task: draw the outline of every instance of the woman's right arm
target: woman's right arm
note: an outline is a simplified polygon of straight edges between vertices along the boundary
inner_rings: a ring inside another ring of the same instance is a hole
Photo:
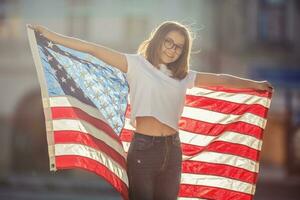
[[[84,52],[88,53],[96,57],[110,65],[115,67],[122,71],[122,72],[127,73],[127,68],[128,70],[126,58],[124,54],[109,48],[90,42],[79,39],[78,38],[70,37],[60,34],[51,31],[45,27],[37,25],[29,25],[27,26],[39,32],[45,37],[54,42],[73,49]]]

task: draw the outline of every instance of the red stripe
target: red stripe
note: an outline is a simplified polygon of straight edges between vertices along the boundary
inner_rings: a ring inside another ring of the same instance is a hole
[[[220,141],[215,141],[205,146],[200,146],[182,143],[181,148],[182,146],[183,154],[186,155],[193,155],[201,153],[203,150],[206,151],[216,152],[221,153],[239,156],[242,157],[255,161],[258,161],[259,157],[259,151],[257,150],[241,144],[232,143],[228,142]]]
[[[235,191],[225,189],[221,188],[205,186],[196,185],[182,184],[180,186],[179,196],[182,197],[186,197],[203,198],[216,200],[214,199],[223,200],[251,200],[253,199],[253,195],[251,195]]]
[[[184,117],[181,117],[180,121],[179,122],[179,127],[180,129],[188,132],[197,133],[204,135],[217,136],[221,134],[226,131],[230,131],[252,136],[258,138],[258,139],[262,139],[262,135],[263,129],[257,126],[243,122],[236,122],[228,124],[218,124],[200,121],[201,120],[196,120]]]
[[[228,154],[234,155],[246,158],[254,161],[258,161],[258,150],[254,149],[244,145],[240,144],[233,143],[221,141],[214,141],[214,142],[208,145],[206,149],[207,151],[211,151]]]
[[[125,111],[125,116],[126,118],[130,118],[131,108],[130,104],[128,102],[126,112]]]
[[[181,117],[180,121],[179,122],[179,129],[185,131],[193,133],[198,133],[202,135],[214,136],[218,136],[226,131],[230,131],[246,135],[252,136],[258,139],[262,139],[263,135],[263,129],[257,126],[243,122],[235,122],[227,125],[210,123],[192,119]],[[132,131],[127,129],[123,128],[122,132],[120,136],[121,140],[124,141],[131,141],[132,133]]]
[[[98,129],[102,130],[104,132],[112,138],[114,139],[121,144],[121,143],[117,135],[111,127],[103,121],[92,116],[91,116],[85,112],[78,108],[74,107],[51,107],[52,114],[52,118],[55,119],[78,119],[83,120],[89,123]]]
[[[235,94],[247,94],[262,97],[266,97],[270,99],[272,98],[272,93],[265,90],[256,90],[252,88],[247,89],[237,88],[230,88],[222,86],[210,86],[206,87],[200,87],[202,88],[215,91],[218,92],[223,92]]]
[[[189,144],[181,143],[182,153],[187,156],[192,156],[197,154],[206,149],[204,148],[206,147],[200,146],[198,146]]]
[[[120,140],[126,142],[131,142],[133,136],[133,132],[134,131],[130,130],[123,128],[120,135]]]
[[[89,158],[78,156],[69,155],[67,156],[57,156],[55,157],[57,170],[58,169],[64,169],[81,168],[95,173],[100,176],[101,176],[119,192],[125,200],[129,200],[128,195],[128,188],[124,182],[120,179],[111,171],[105,166],[98,162]]]
[[[253,172],[240,168],[235,167],[233,166],[222,164],[210,163],[198,161],[193,161],[187,160],[182,163],[182,172],[185,173],[209,175],[213,175],[234,179],[253,184],[255,184],[257,180],[257,173]]]
[[[186,98],[185,102],[185,106],[187,106],[195,108],[201,108],[201,109],[213,111],[226,114],[230,114],[241,115],[247,113],[251,113],[257,115],[261,117],[266,118],[267,108],[259,104],[250,104],[252,105],[239,103],[230,102],[223,100],[215,99],[207,97],[190,95],[187,95]]]
[[[181,143],[182,150],[184,155],[189,156],[193,156],[193,155],[201,153],[203,150],[208,151],[221,153],[239,156],[242,157],[255,161],[259,161],[260,151],[252,148],[245,145],[227,142],[221,141],[215,141],[205,146],[200,146],[189,144]],[[132,135],[131,131],[124,129],[123,130],[120,136],[122,141],[130,143]]]
[[[54,131],[54,136],[55,144],[63,143],[63,144],[67,143],[71,143],[82,144],[93,148],[106,154],[107,155],[119,164],[124,168],[126,168],[126,163],[125,158],[121,156],[118,152],[113,149],[108,145],[104,142],[90,135],[76,131]]]

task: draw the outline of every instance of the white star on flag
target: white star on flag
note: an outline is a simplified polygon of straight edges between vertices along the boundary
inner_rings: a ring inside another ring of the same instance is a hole
[[[54,44],[53,45],[52,41],[49,41],[48,43],[48,47],[52,48]]]

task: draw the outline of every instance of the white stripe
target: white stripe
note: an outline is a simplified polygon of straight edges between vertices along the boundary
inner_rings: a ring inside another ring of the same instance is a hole
[[[229,131],[224,132],[218,136],[214,136],[204,135],[194,133],[182,130],[179,130],[179,135],[182,143],[195,145],[196,146],[206,146],[210,143],[214,141],[221,141],[239,144],[244,145],[257,150],[261,150],[262,146],[262,140],[256,138],[252,136],[247,135]],[[134,130],[134,129],[129,123],[129,118],[125,118],[125,124],[124,128],[130,131]]]
[[[219,99],[217,100],[222,100],[235,103],[246,104],[250,105],[253,104],[258,104],[268,108],[270,107],[271,100],[270,99],[266,97],[262,97],[254,95],[247,94],[235,93],[226,92],[210,90],[202,88],[195,87],[191,89],[187,89],[186,95],[202,96],[208,98]]]
[[[266,125],[267,120],[264,118],[254,114],[250,113],[245,113],[240,115],[230,114],[226,114],[205,109],[192,107],[184,106],[183,112],[181,116],[182,117],[186,117],[194,120],[218,124],[224,124],[224,125],[240,121],[240,122],[244,122],[250,124],[260,127],[264,129]],[[126,117],[125,128],[129,130],[134,130],[134,128],[130,125],[129,120],[130,119]]]
[[[181,142],[186,144],[190,144],[198,146],[205,146],[207,145],[217,137],[213,136],[197,134],[182,130],[179,130],[179,134]]]
[[[251,124],[264,128],[266,124],[266,119],[263,118],[259,116],[255,115],[251,113],[244,113],[243,115],[225,114],[217,112],[207,110],[199,108],[186,107],[185,106],[182,115],[182,117],[186,117],[191,119],[198,120],[211,123],[226,124],[228,124],[239,121],[245,122]]]
[[[257,126],[264,129],[266,125],[267,120],[266,119],[251,113],[245,113],[241,115],[227,114],[206,110],[205,109],[188,107],[185,106],[183,110],[182,117],[186,117],[194,120],[218,124],[224,124],[224,125],[240,121],[241,122],[243,122]],[[130,120],[129,118],[125,118],[125,128],[129,130],[136,130],[130,124]]]
[[[132,131],[136,129],[132,126],[131,127],[130,120],[130,119],[126,117],[125,118],[125,123],[124,128],[131,131]]]
[[[183,155],[182,157],[183,161],[188,160],[205,162],[210,163],[220,164],[224,164],[239,168],[242,168],[253,172],[258,173],[259,167],[259,163],[250,159],[234,155],[225,154],[214,152],[202,152],[194,156],[189,156]],[[124,141],[122,142],[125,152],[128,152],[128,149],[130,145],[130,142],[126,142]]]
[[[215,141],[221,141],[233,143],[247,146],[256,150],[260,151],[262,147],[262,140],[256,138],[252,136],[242,134],[234,132],[232,132],[228,131],[221,134],[219,138],[218,136]]]
[[[76,155],[86,157],[96,161],[104,165],[118,177],[128,186],[128,179],[127,174],[125,169],[120,166],[117,162],[112,159],[107,155],[103,152],[99,151],[88,146],[83,145],[79,144],[55,144],[55,150],[56,156],[72,155]]]
[[[259,167],[259,163],[255,161],[242,157],[234,155],[225,154],[221,153],[204,151],[205,152],[200,152],[199,154],[192,156],[183,156],[183,160],[185,161],[186,160],[198,161],[210,163],[223,164],[228,165],[239,168],[245,169],[252,172],[258,173]]]
[[[29,42],[35,65],[36,71],[37,69],[38,80],[41,88],[41,92],[43,100],[42,103],[43,103],[43,107],[45,119],[45,123],[51,119],[52,113],[51,115],[51,110],[47,107],[49,95],[48,97],[48,91],[45,78],[44,76],[44,72],[43,67],[36,40],[35,33],[33,29],[26,27],[27,31]],[[55,159],[53,155],[54,149],[54,139],[53,132],[49,131],[47,131],[47,138],[48,150],[50,169],[51,171],[55,171],[57,170],[55,164]],[[47,127],[47,122],[46,125]]]
[[[127,153],[130,145],[132,143],[128,142],[122,141],[122,144],[125,152]]]
[[[181,176],[181,184],[188,184],[206,186],[217,187],[226,189],[240,192],[245,193],[252,195],[255,193],[255,189],[256,189],[255,185],[248,183],[228,178],[217,176],[210,175],[192,174],[186,173],[182,173]]]
[[[53,130],[56,131],[65,131],[63,130],[70,131],[79,131],[87,134],[88,133],[98,139],[102,141],[118,152],[119,154],[125,158],[125,153],[121,144],[101,130],[88,123],[82,120],[62,119],[58,119],[60,120],[54,120],[52,121],[53,125]]]
[[[81,102],[75,98],[71,96],[57,96],[55,97],[50,97],[49,99],[50,107],[75,107],[80,109],[89,115],[95,118],[100,120],[109,125],[109,124],[105,118],[100,111],[96,108]]]
[[[206,199],[200,198],[196,198],[182,197],[178,197],[177,200],[208,200]]]
[[[229,131],[224,132],[218,136],[213,136],[197,134],[181,130],[179,130],[179,134],[181,142],[187,144],[191,144],[197,146],[206,146],[212,142],[215,141],[222,141],[227,142],[244,145],[257,150],[261,150],[262,142],[262,141],[256,138],[251,136],[238,133]]]

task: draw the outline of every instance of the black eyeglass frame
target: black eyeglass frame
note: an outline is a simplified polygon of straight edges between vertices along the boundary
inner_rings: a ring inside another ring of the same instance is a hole
[[[176,44],[175,44],[173,39],[169,38],[165,38],[163,44],[165,48],[169,49],[173,49],[175,45],[175,53],[179,55],[180,54],[182,53],[183,49],[183,47]],[[169,42],[170,45],[166,44]]]

